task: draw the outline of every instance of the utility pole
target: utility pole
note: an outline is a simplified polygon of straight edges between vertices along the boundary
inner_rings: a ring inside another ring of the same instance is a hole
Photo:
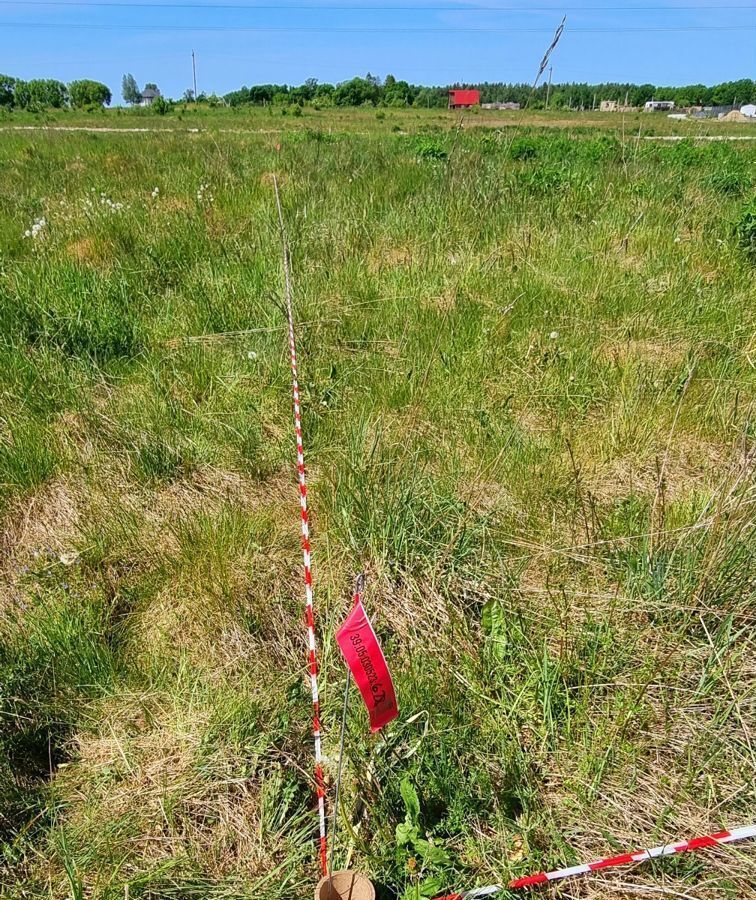
[[[549,76],[547,88],[546,104],[545,105],[546,109],[550,108],[549,107],[549,103],[551,90],[552,80],[553,67],[551,65],[549,68]]]
[[[196,69],[196,65],[195,52],[196,51],[192,50],[192,58],[193,80],[193,88],[194,98],[195,104],[197,101],[197,88]]]

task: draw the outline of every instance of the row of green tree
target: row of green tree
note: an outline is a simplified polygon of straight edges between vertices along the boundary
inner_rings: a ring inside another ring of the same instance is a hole
[[[561,83],[550,85],[543,83],[533,90],[532,85],[491,82],[452,85],[458,87],[480,89],[482,102],[514,102],[542,109],[548,101],[550,107],[588,109],[604,100],[617,100],[621,104],[640,106],[653,99],[674,100],[677,106],[737,105],[756,101],[756,80],[742,79],[710,86],[699,84],[676,87],[626,83]],[[358,77],[336,84],[320,83],[314,78],[307,79],[302,85],[266,84],[244,87],[226,94],[224,98],[230,106],[274,104],[310,104],[318,106],[336,106],[443,107],[447,105],[448,86],[429,87],[411,84],[388,75],[384,80],[368,73],[366,77]]]
[[[541,84],[534,91],[531,85],[490,82],[453,86],[480,89],[482,102],[515,102],[537,108],[543,107],[585,109],[598,105],[603,100],[615,100],[631,106],[641,106],[650,99],[674,100],[677,106],[725,106],[756,102],[756,80],[741,79],[710,86],[699,84],[675,87],[625,83],[573,83]],[[383,80],[369,73],[334,85],[309,78],[302,85],[264,84],[241,88],[226,94],[223,100],[230,106],[277,104],[327,106],[445,107],[447,102],[448,87],[414,85],[389,75]],[[109,105],[112,99],[111,91],[105,84],[89,79],[77,80],[68,84],[52,79],[22,80],[0,74],[0,106],[8,108],[39,109],[71,107],[82,108]],[[133,76],[125,74],[122,86],[123,99],[132,105],[140,102],[141,92]],[[170,105],[160,96],[155,84],[146,84],[145,90],[152,89],[157,95],[153,104],[159,112]],[[182,98],[188,102],[194,99],[190,91]],[[208,99],[201,95],[197,100]]]
[[[109,105],[112,99],[111,91],[105,84],[89,79],[76,80],[67,84],[54,79],[33,79],[27,81],[0,74],[0,107],[23,109],[55,109],[71,106],[76,108]]]

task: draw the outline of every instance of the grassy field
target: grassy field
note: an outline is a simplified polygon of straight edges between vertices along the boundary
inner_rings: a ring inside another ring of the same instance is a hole
[[[278,171],[292,250],[313,535],[327,779],[334,777],[344,669],[333,639],[357,571],[368,573],[366,599],[396,678],[402,716],[379,738],[371,738],[356,696],[350,713],[336,866],[349,862],[374,877],[381,900],[419,898],[753,821],[756,797],[754,444],[756,388],[756,144],[640,141],[613,116],[595,123],[528,120],[522,129],[453,128],[456,117],[368,113],[343,126],[343,115],[277,119],[269,133],[220,133],[239,118],[217,114],[200,134],[0,133],[0,463],[3,587],[0,616],[0,895],[6,898],[183,898],[291,900],[310,897],[317,877],[296,480],[279,240],[271,174]],[[756,892],[755,847],[742,845],[570,883],[542,896],[741,898]],[[705,126],[654,120],[693,136]],[[711,124],[705,129],[742,135],[752,128]]]
[[[595,129],[616,131],[620,137],[666,135],[694,137],[729,136],[756,138],[756,121],[740,123],[715,119],[691,120],[672,120],[666,114],[638,111],[623,113],[560,110],[506,111],[475,109],[462,112],[435,108],[325,108],[285,106],[223,108],[181,103],[163,116],[148,108],[112,108],[95,112],[72,109],[49,110],[36,112],[17,110],[9,113],[0,108],[0,131],[33,127],[60,127],[139,129],[178,131],[191,129],[208,130],[224,133],[242,132],[277,133],[283,131],[315,130],[330,133],[380,133],[415,132],[419,130],[447,130],[457,128],[461,121],[469,128],[520,129],[525,123],[528,127],[566,129],[573,133]]]

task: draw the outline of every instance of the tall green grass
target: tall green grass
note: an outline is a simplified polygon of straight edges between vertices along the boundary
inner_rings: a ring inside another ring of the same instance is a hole
[[[372,874],[381,898],[409,900],[747,820],[753,805],[753,535],[754,271],[749,235],[756,150],[744,143],[646,143],[608,129],[465,128],[452,134],[429,116],[388,117],[358,134],[334,112],[330,133],[322,116],[279,134],[1,134],[0,139],[0,474],[4,599],[0,607],[0,882],[7,897],[306,898],[315,879],[308,690],[298,555],[298,514],[279,241],[269,172],[278,170],[293,258],[305,441],[313,510],[313,542],[327,778],[332,789],[344,670],[333,641],[356,571],[368,573],[366,599],[396,678],[401,716],[383,735],[371,739],[356,696],[350,711],[336,857]],[[747,896],[756,885],[749,850],[627,873],[633,891],[668,889],[701,897]]]

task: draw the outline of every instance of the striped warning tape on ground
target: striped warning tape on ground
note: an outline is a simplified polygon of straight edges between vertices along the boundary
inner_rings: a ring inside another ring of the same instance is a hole
[[[273,179],[282,243],[286,307],[288,327],[296,443],[296,450],[301,512],[301,525],[308,641],[308,657],[314,714],[313,729],[315,764],[315,781],[318,805],[320,844],[320,864],[323,875],[328,875],[327,845],[325,811],[325,794],[322,764],[319,697],[317,676],[318,672],[314,620],[310,538],[306,480],[302,434],[300,398],[298,383],[298,373],[288,246],[277,179],[274,174]]]
[[[652,859],[732,843],[749,838],[756,837],[756,823],[730,830],[724,830],[714,834],[695,838],[691,840],[628,853],[549,872],[542,872],[511,881],[508,886],[511,889],[521,889],[605,869],[626,866]],[[477,900],[497,894],[505,889],[503,885],[493,885],[436,898],[436,900]]]

